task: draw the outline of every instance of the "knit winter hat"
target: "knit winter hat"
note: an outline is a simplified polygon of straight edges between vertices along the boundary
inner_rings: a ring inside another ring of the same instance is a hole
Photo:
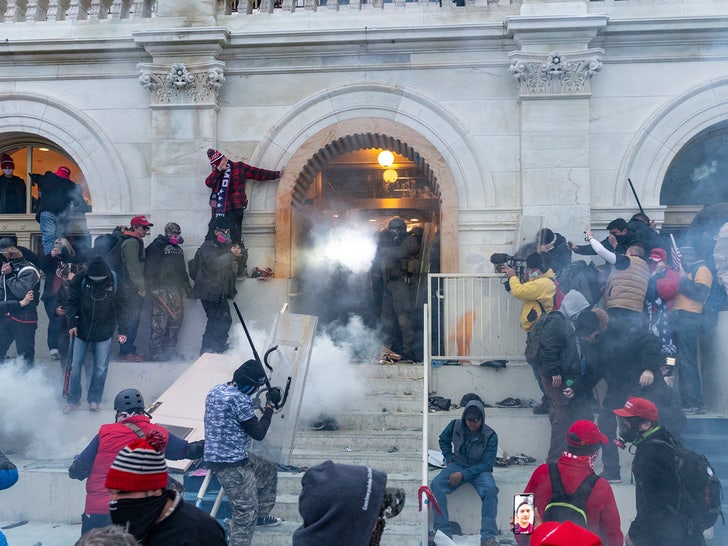
[[[14,169],[15,165],[13,159],[7,154],[3,154],[0,158],[0,168],[4,169],[9,168],[10,168]]]
[[[156,431],[152,431],[147,437],[136,439],[118,453],[108,472],[105,483],[106,488],[128,492],[147,491],[166,488],[168,481],[168,472],[164,454],[165,442],[164,437]]]
[[[224,155],[220,152],[211,148],[207,150],[207,155],[209,159],[210,163],[213,167],[217,167]]]
[[[293,546],[319,546],[323,544],[345,544],[349,546],[366,546],[369,542],[375,522],[380,512],[384,498],[387,478],[386,474],[368,467],[338,464],[330,461],[311,467],[302,477],[302,489],[299,499],[299,510],[304,524],[293,533]]]
[[[593,533],[581,527],[570,521],[560,522],[554,522],[551,521],[543,523],[535,528],[530,541],[531,546],[572,546],[576,545],[583,546],[601,546],[601,539]]]

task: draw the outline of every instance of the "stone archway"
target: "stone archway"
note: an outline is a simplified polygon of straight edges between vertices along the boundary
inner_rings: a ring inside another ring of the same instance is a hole
[[[111,142],[98,125],[82,112],[65,103],[39,94],[11,92],[0,94],[0,137],[8,135],[23,134],[37,135],[49,140],[65,151],[84,173],[94,204],[94,213],[130,211],[130,202],[131,189],[122,164]]]
[[[660,194],[664,178],[677,152],[694,137],[706,129],[728,118],[728,77],[704,83],[673,99],[658,110],[641,126],[630,143],[619,171],[615,187],[614,206],[624,206],[632,201],[631,192],[627,178],[630,177],[645,207],[656,208],[660,206]]]
[[[286,169],[279,185],[275,203],[276,276],[289,277],[291,273],[291,199],[300,175],[311,158],[322,148],[336,140],[353,134],[370,133],[393,138],[405,143],[424,158],[438,184],[441,203],[440,207],[441,267],[443,272],[458,272],[458,215],[461,208],[482,208],[495,202],[493,182],[464,126],[437,103],[408,89],[384,84],[361,84],[325,91],[309,98],[295,107],[280,121],[261,144],[252,160],[254,164],[285,165]],[[473,184],[471,179],[477,176],[484,182]]]

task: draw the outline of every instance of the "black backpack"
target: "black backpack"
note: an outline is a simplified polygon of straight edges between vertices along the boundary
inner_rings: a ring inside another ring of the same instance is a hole
[[[552,491],[552,495],[545,508],[543,517],[544,521],[554,521],[559,522],[570,521],[582,527],[586,527],[588,522],[586,511],[586,503],[596,483],[601,478],[593,473],[589,474],[572,494],[568,495],[565,491],[557,463],[548,463]]]
[[[688,530],[690,534],[700,534],[714,525],[719,515],[725,525],[725,519],[721,509],[722,499],[722,486],[720,481],[716,476],[713,468],[705,456],[685,448],[678,442],[673,443],[653,438],[653,442],[668,446],[672,449],[675,459],[676,473],[679,483],[679,496],[677,506],[668,506],[676,513],[682,514],[688,518]]]
[[[121,226],[117,226],[111,233],[100,235],[94,241],[89,260],[96,257],[101,257],[113,271],[120,275],[122,271],[123,265],[121,254],[121,244],[123,239]]]

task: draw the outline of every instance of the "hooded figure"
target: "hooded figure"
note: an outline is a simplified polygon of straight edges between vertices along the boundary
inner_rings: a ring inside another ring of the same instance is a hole
[[[498,546],[495,536],[499,533],[496,521],[498,489],[492,474],[498,447],[498,437],[494,430],[484,423],[484,405],[478,400],[471,400],[466,406],[461,418],[452,420],[439,436],[439,444],[447,466],[432,480],[431,488],[441,509],[441,515],[434,514],[434,528],[452,538],[452,528],[449,518],[447,504],[447,495],[453,492],[464,483],[470,483],[476,490],[482,501],[481,512],[481,528],[480,533],[482,546]]]
[[[581,415],[579,404],[584,402],[584,399],[568,398],[563,392],[581,377],[580,358],[575,330],[574,321],[581,312],[589,308],[589,303],[581,293],[572,289],[565,296],[558,311],[547,315],[538,339],[537,367],[549,401],[549,418],[551,425],[551,439],[547,462],[556,462],[566,447],[565,438],[569,425]]]
[[[299,510],[304,524],[293,533],[293,546],[318,546],[324,544],[345,544],[349,546],[365,546],[369,543],[375,523],[379,515],[384,497],[387,478],[386,474],[368,467],[337,464],[329,460],[307,470],[302,479],[302,489],[299,499]]]

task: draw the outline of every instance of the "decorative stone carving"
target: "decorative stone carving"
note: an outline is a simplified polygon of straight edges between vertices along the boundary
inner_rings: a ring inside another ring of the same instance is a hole
[[[139,78],[140,84],[151,92],[151,98],[152,106],[195,105],[216,106],[220,89],[225,80],[223,68],[224,63],[220,61],[214,61],[201,65],[196,65],[188,68],[184,63],[174,63],[169,70],[165,71],[161,66],[141,62],[138,66],[141,74]]]
[[[579,52],[565,53],[558,51],[551,52],[545,60],[542,54],[518,52],[511,53],[511,64],[508,70],[520,84],[520,98],[544,98],[558,96],[588,97],[591,93],[590,86],[591,78],[601,70],[602,64],[601,57],[604,52],[600,49],[591,49]]]

